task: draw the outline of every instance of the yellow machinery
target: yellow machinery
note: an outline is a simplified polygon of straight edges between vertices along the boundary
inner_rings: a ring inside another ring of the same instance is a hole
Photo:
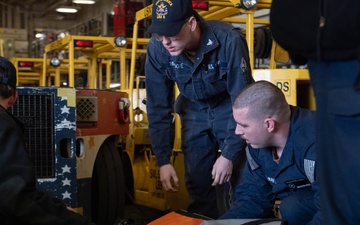
[[[17,71],[17,86],[40,86],[40,81],[43,77],[44,69],[44,58],[12,58],[11,61],[14,65]],[[67,74],[68,72],[68,66],[69,60],[65,59],[59,60],[60,65],[55,67],[50,64],[50,59],[46,59],[45,63],[46,65],[45,80],[46,78],[46,86],[51,86],[53,85],[57,87],[61,86],[61,81],[60,75],[64,73]],[[88,61],[85,59],[74,59],[74,72],[77,73],[82,70],[87,71],[88,69]],[[103,61],[103,63],[108,64],[111,62],[109,61]]]
[[[34,85],[38,86],[39,85],[39,81],[42,73],[43,63],[43,59],[39,58],[12,58],[11,61],[15,67],[17,71],[17,86],[24,85]]]
[[[198,13],[206,20],[220,20],[231,23],[238,24],[245,24],[245,33],[249,48],[250,57],[254,80],[267,80],[272,82],[278,86],[284,93],[290,105],[300,105],[311,109],[315,109],[315,105],[310,87],[308,70],[304,69],[281,69],[277,68],[277,62],[288,62],[289,58],[286,51],[284,50],[273,41],[271,41],[270,61],[267,69],[255,68],[254,64],[255,28],[256,25],[269,25],[269,20],[254,17],[258,9],[270,9],[271,0],[259,0],[255,8],[248,10],[242,9],[238,0],[220,0],[216,1],[204,1],[208,3],[208,10],[198,10]],[[147,124],[143,124],[139,126],[132,126],[131,136],[127,139],[127,149],[134,144],[144,146],[141,150],[144,155],[144,159],[136,158],[133,160],[134,178],[138,180],[134,182],[134,197],[135,203],[165,211],[169,210],[186,209],[187,203],[187,195],[184,183],[180,184],[180,189],[178,193],[167,193],[161,188],[161,184],[158,173],[158,168],[155,164],[155,157],[150,150],[150,142],[147,129]],[[133,32],[130,71],[130,80],[135,78],[135,73],[136,61],[138,57],[138,45],[142,46],[148,40],[143,38],[138,38],[139,22],[144,19],[151,19],[152,11],[152,4],[136,12]],[[172,160],[181,182],[184,173],[183,164],[183,157],[180,147],[181,140],[180,131],[180,121],[177,114],[175,116],[175,139]],[[139,181],[138,176],[144,178]],[[146,162],[145,167],[143,159]]]
[[[43,58],[43,62],[50,60],[52,60],[47,58],[50,53],[54,51],[65,51],[68,55],[68,59],[63,61],[66,65],[55,67],[55,73],[58,74],[62,70],[67,70],[68,78],[68,87],[75,87],[75,77],[76,69],[78,62],[83,64],[82,68],[87,70],[87,76],[88,84],[89,88],[97,88],[102,81],[101,77],[96,77],[96,74],[102,75],[101,71],[98,66],[98,60],[101,59],[101,53],[113,53],[112,58],[117,58],[120,53],[119,48],[117,48],[114,42],[114,38],[110,37],[84,36],[78,36],[68,35],[63,38],[53,42],[45,46],[45,50]],[[40,81],[40,86],[46,86],[46,74],[48,74],[48,64],[43,64],[43,72]],[[79,61],[79,57],[74,56],[76,51],[80,52],[87,57],[83,61]],[[106,82],[106,87],[110,87],[110,74],[106,74],[107,79]],[[57,87],[58,85],[57,81],[55,81]],[[57,74],[55,77],[59,77]]]

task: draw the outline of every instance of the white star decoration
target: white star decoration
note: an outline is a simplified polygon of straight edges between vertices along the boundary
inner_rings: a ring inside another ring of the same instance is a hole
[[[67,101],[67,97],[63,96],[59,96],[61,97],[61,101]]]
[[[66,120],[68,119],[63,119],[63,120],[58,122],[57,124],[56,122],[56,128],[55,126],[56,131],[59,131],[63,129],[74,129],[75,131],[76,127],[76,123],[73,121],[74,122],[70,121]]]
[[[65,113],[69,114],[69,112],[70,108],[65,106],[65,104],[61,109],[61,113],[64,114]]]
[[[70,173],[70,169],[72,168],[68,167],[68,165],[64,165],[66,166],[62,167],[62,173],[67,173],[65,172]]]
[[[67,199],[65,198],[71,199],[71,194],[67,191],[64,192],[66,193],[62,193],[63,197],[63,199]]]
[[[211,39],[208,39],[208,41],[207,45],[210,46],[214,43],[213,42]]]
[[[66,178],[62,181],[63,185],[64,186],[68,185],[71,186],[70,182],[71,184],[71,180],[70,180]]]

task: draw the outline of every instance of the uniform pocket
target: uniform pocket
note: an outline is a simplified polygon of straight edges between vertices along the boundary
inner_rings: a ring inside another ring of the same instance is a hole
[[[216,70],[209,70],[205,72],[203,72],[202,76],[202,80],[209,84],[214,83],[221,80],[226,81],[227,74],[227,70],[217,68]]]

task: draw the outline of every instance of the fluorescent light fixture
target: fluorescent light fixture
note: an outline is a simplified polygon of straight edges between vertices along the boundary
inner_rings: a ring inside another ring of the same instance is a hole
[[[76,4],[95,4],[95,0],[73,0],[72,2]]]
[[[120,83],[111,83],[110,86],[110,88],[117,88],[121,86]]]
[[[45,38],[46,35],[43,33],[37,33],[36,32],[35,37],[41,39]]]
[[[58,8],[57,7],[56,11],[62,13],[75,13],[79,10],[77,8],[69,6],[62,6]]]

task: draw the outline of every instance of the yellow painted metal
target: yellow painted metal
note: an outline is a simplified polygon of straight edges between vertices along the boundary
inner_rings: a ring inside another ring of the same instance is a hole
[[[239,9],[231,7],[225,7],[227,8],[221,7],[219,6],[218,8],[217,6],[213,13],[209,14],[205,14],[201,16],[206,20],[220,20],[226,17],[234,15],[239,13]]]
[[[68,52],[68,69],[67,73],[69,77],[68,78],[68,87],[75,87],[75,71],[74,69],[76,64],[75,51],[79,51],[83,54],[87,56],[88,62],[88,76],[89,88],[97,88],[96,81],[97,75],[97,60],[101,54],[105,54],[101,58],[105,58],[106,53],[111,56],[115,58],[119,58],[119,50],[120,48],[115,45],[113,37],[84,36],[68,35],[63,38],[53,42],[46,45],[44,54],[43,59],[45,61],[47,60],[47,56],[50,52],[55,50],[59,51],[64,50]],[[92,41],[93,43],[93,47],[75,47],[75,40]],[[42,77],[40,85],[46,87],[45,76],[47,69],[44,65]]]
[[[255,69],[253,75],[253,76],[256,81],[261,80],[266,80],[271,82],[282,90],[289,104],[293,105],[297,105],[314,110],[316,109],[315,101],[310,83],[309,73],[307,69]],[[298,104],[300,100],[303,104]]]
[[[70,60],[68,59],[61,59],[60,62],[60,66],[55,68],[51,67],[49,63],[47,63],[47,70],[45,76],[46,74],[47,80],[47,86],[51,86],[51,81],[50,77],[54,77],[54,84],[57,88],[61,86],[60,74],[62,73],[67,74],[69,70],[70,64]],[[88,70],[89,66],[89,61],[86,59],[75,59],[73,60],[74,64],[73,65],[74,75],[78,73],[79,71],[84,70]],[[49,61],[49,59],[46,60]]]
[[[90,89],[94,89],[97,88],[96,83],[97,78],[96,74],[97,68],[97,59],[95,55],[91,55],[93,56],[89,57],[89,67],[87,75],[88,75],[88,84]],[[69,80],[73,82],[76,80],[74,79]],[[71,85],[74,86],[74,83]],[[74,77],[73,75],[70,77]]]
[[[4,46],[3,48],[4,44],[3,45],[4,41],[3,39],[0,39],[0,56],[4,56]]]
[[[175,129],[174,146],[174,151],[178,151],[181,152],[181,123],[180,118],[178,114],[175,114]],[[177,85],[176,84],[175,93],[175,97],[177,97],[180,93]],[[183,171],[183,168],[182,169]]]
[[[120,56],[119,54],[120,60],[120,85],[122,86],[126,85],[126,61],[127,57],[126,56],[126,52],[124,51],[120,51]]]
[[[103,79],[102,81],[103,73],[102,66],[105,66],[106,68],[106,82],[105,80],[106,84],[105,85],[106,89],[110,89],[111,77],[111,69],[112,61],[110,60],[101,59],[100,63],[99,61],[100,66],[98,68],[98,79],[97,77],[98,83],[98,87],[102,87],[103,85]]]
[[[45,73],[43,72],[44,68],[44,62],[43,58],[12,58],[11,60],[15,67],[17,71],[17,79],[18,85],[33,85],[37,86],[40,84],[40,80],[44,77],[45,82],[47,86],[51,86],[51,81],[54,76],[55,78],[55,86],[60,87],[60,73],[68,72],[69,64],[69,60],[66,59],[60,60],[60,66],[56,68],[50,66],[50,59],[46,59],[45,63],[46,67]],[[88,66],[88,61],[86,60],[76,59],[74,66],[75,73],[80,70],[87,70]],[[34,67],[19,67],[19,62],[28,62],[33,63]]]
[[[11,61],[13,64],[17,72],[17,85],[37,85],[39,82],[42,73],[42,69],[43,61],[41,58],[12,58]],[[29,62],[34,64],[35,65],[31,68],[23,68],[18,66],[19,62]]]
[[[274,51],[273,49],[274,54],[273,58],[275,59],[273,61],[277,62],[288,63],[290,59],[288,52],[285,50],[279,45],[274,41],[273,40],[273,45]]]
[[[248,11],[248,12],[246,15],[246,38],[248,45],[249,52],[250,64],[251,68],[254,69],[254,63],[255,59],[254,54],[254,17],[254,11]]]
[[[276,69],[276,62],[275,59],[274,61],[275,57],[276,52],[275,54],[276,45],[275,47],[276,43],[275,41],[272,41],[272,47],[270,55],[271,60],[270,61],[269,69]]]
[[[55,85],[56,87],[60,87],[61,86],[60,81],[61,83],[60,73],[61,75],[61,68],[59,67],[55,69]],[[50,82],[48,85],[50,86]]]

